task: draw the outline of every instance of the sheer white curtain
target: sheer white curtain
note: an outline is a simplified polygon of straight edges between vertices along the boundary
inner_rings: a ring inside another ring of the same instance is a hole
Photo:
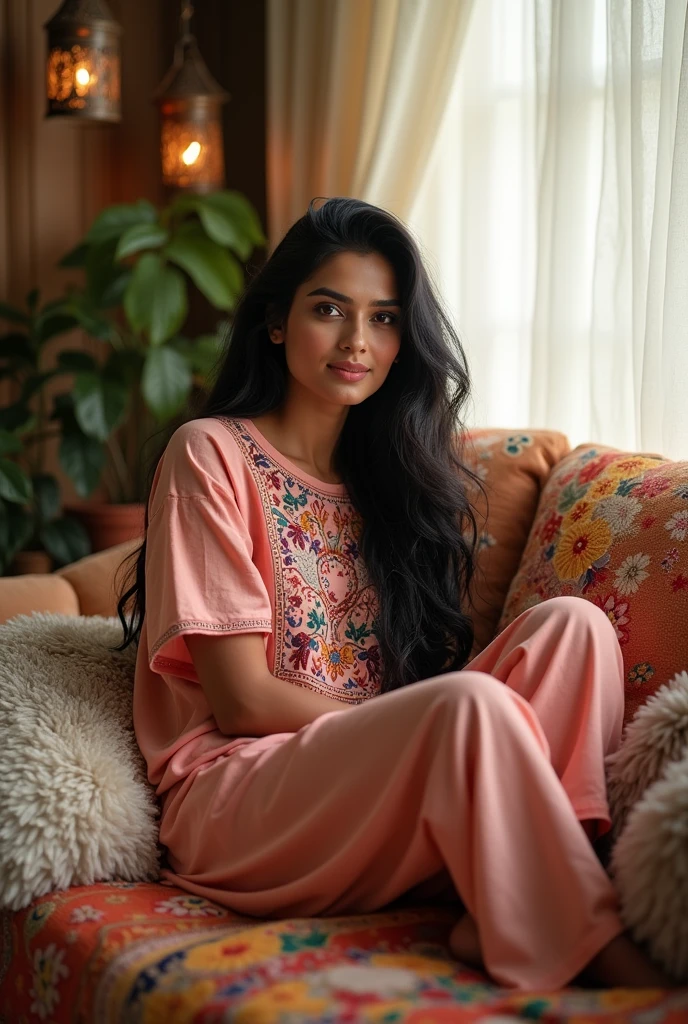
[[[466,348],[474,382],[473,403],[466,418],[474,425],[547,427],[564,431],[574,445],[589,440],[688,459],[688,50],[685,31],[688,0],[475,0],[455,83],[423,182],[407,220],[422,243]]]

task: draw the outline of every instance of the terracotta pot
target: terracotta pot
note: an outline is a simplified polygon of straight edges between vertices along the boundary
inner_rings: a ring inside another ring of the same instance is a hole
[[[89,536],[93,552],[101,551],[121,543],[144,536],[145,503],[115,504],[94,502],[65,508],[65,513],[81,522]]]
[[[10,570],[12,574],[16,575],[31,574],[40,574],[51,573],[53,566],[53,559],[47,552],[36,550],[19,551],[15,556],[11,564]]]

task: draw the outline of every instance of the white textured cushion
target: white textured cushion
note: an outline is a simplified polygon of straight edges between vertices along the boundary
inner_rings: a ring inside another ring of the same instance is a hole
[[[646,945],[648,953],[679,981],[688,982],[688,672],[682,671],[655,693],[638,711],[626,730],[619,750],[606,759],[608,791],[616,841],[612,851],[611,870],[619,890],[623,918],[636,940]]]
[[[145,766],[133,735],[132,698],[135,657],[134,644],[121,653],[109,649],[121,641],[121,628],[118,619],[39,613],[19,616],[0,626],[0,906],[16,911],[49,891],[111,879],[140,880],[158,878],[157,811],[154,794],[146,779]]]

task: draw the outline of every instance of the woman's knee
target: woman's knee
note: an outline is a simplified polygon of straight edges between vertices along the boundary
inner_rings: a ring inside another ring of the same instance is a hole
[[[608,634],[616,640],[616,632],[609,617],[601,607],[583,597],[572,595],[563,595],[550,598],[533,607],[529,610],[535,617],[544,619],[550,617],[561,618],[563,622],[573,621],[582,625]]]
[[[510,707],[521,698],[502,682],[488,673],[468,669],[446,674],[429,681],[428,684],[434,684],[440,699],[450,704],[460,705],[468,700],[484,705],[499,707]]]

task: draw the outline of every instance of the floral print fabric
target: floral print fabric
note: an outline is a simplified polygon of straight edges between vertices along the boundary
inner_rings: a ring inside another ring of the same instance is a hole
[[[251,424],[238,420],[223,420],[250,466],[262,500],[276,570],[275,589],[274,675],[317,690],[329,696],[354,702],[376,695],[380,689],[380,651],[376,636],[377,595],[368,578],[359,548],[362,523],[342,485],[322,486],[289,466]]]
[[[688,462],[673,462],[658,456],[624,453],[607,447],[581,445],[555,467],[544,489],[520,566],[512,582],[498,627],[500,631],[526,608],[557,595],[574,594],[593,602],[607,614],[615,629],[624,659],[626,691],[625,721],[629,722],[637,709],[660,687],[688,665]]]
[[[517,1020],[580,1024],[680,1024],[688,1018],[688,991],[620,990],[595,991],[570,988],[559,992],[516,994],[494,987],[483,974],[453,960],[446,943],[455,918],[450,909],[429,906],[348,917],[270,921],[242,918],[205,899],[160,884],[115,882],[75,888],[40,898],[30,908],[3,918],[3,945],[0,963],[0,1020],[13,1024],[67,1024],[72,1022],[122,1024],[212,1024],[230,1020],[239,1024],[460,1024],[500,1024]]]

